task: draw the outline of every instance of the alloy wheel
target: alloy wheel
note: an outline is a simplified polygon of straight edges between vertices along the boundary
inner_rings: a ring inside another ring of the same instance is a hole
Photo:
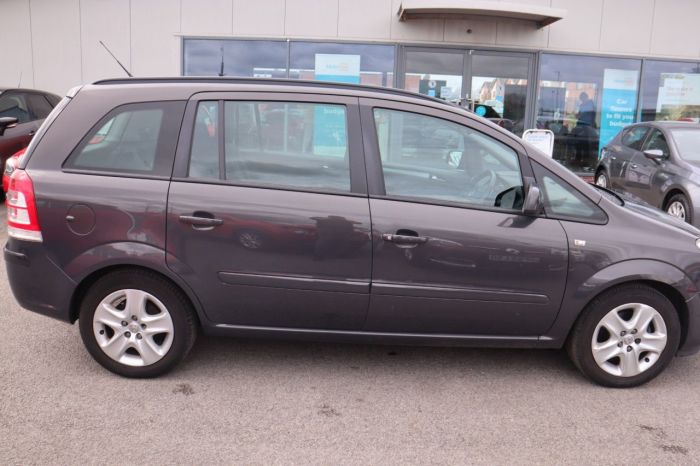
[[[683,204],[679,201],[673,201],[667,208],[667,213],[682,220],[685,220],[686,216],[685,208]]]
[[[609,374],[622,377],[633,377],[649,369],[658,361],[666,346],[668,338],[666,324],[660,313],[651,306],[640,303],[630,303],[616,307],[605,315],[596,326],[591,343],[592,354],[598,366]]]
[[[97,342],[102,351],[113,360],[129,366],[148,366],[160,361],[168,352],[173,342],[174,328],[172,317],[163,303],[150,293],[136,289],[123,289],[110,294],[99,303],[93,317],[93,331]]]

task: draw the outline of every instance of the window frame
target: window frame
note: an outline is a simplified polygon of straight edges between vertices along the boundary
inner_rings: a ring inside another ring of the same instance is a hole
[[[358,98],[345,95],[326,93],[315,94],[295,92],[261,91],[200,92],[191,96],[187,104],[176,153],[175,166],[172,177],[173,181],[206,184],[313,193],[360,197],[367,197],[367,183],[361,131]],[[224,132],[220,130],[217,135],[219,140],[220,178],[192,178],[188,177],[191,152],[196,121],[196,112],[201,101],[218,101],[219,124],[222,129],[225,125],[224,116],[226,102],[267,102],[323,104],[345,105],[346,114],[348,151],[350,178],[350,190],[345,191],[265,184],[265,183],[244,182],[221,179],[221,165],[224,161]]]
[[[369,195],[372,198],[439,206],[454,207],[464,209],[524,215],[522,209],[508,209],[434,199],[392,195],[387,195],[384,182],[384,176],[377,132],[374,117],[374,109],[381,109],[411,113],[443,120],[463,126],[503,144],[515,152],[519,166],[523,189],[527,190],[534,180],[534,176],[528,160],[528,156],[525,147],[517,141],[495,129],[466,115],[466,111],[458,108],[453,112],[444,109],[444,104],[427,102],[419,104],[386,99],[372,98],[360,98],[360,109],[362,120]]]
[[[171,178],[176,156],[177,135],[181,128],[185,102],[181,100],[164,100],[158,101],[130,102],[113,107],[103,116],[86,132],[64,160],[61,165],[62,172],[100,176],[111,176],[133,178],[167,180]],[[71,162],[75,159],[98,131],[113,118],[124,111],[130,111],[131,106],[139,110],[159,109],[163,111],[163,116],[156,146],[154,162],[154,170],[150,172],[109,169],[97,169],[71,166]],[[159,162],[163,165],[163,174],[158,173]]]
[[[650,125],[648,130],[640,147],[639,151],[643,153],[650,149],[645,148],[651,140],[651,138],[655,131],[658,131],[663,137],[666,143],[669,153],[665,154],[665,158],[671,158],[672,149],[670,144],[668,135],[660,128]]]

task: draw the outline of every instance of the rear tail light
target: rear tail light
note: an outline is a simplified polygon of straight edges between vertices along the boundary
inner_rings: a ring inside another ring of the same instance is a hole
[[[43,240],[39,224],[33,186],[31,179],[25,170],[16,169],[13,173],[10,179],[9,187],[6,197],[8,221],[8,235],[13,238],[21,240],[40,242]]]

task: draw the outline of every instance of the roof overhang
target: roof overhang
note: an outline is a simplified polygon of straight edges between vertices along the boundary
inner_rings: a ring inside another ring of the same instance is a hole
[[[457,19],[467,16],[485,16],[535,21],[539,29],[564,18],[567,10],[562,9],[517,3],[513,3],[489,0],[403,0],[397,13],[400,22],[412,19],[437,18],[444,18]]]

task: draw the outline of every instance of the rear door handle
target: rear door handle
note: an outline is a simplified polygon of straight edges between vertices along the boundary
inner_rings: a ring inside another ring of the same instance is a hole
[[[636,164],[631,164],[631,168],[634,169],[638,168],[638,165]]]
[[[219,226],[223,224],[223,220],[218,218],[198,216],[192,215],[181,215],[179,218],[180,221],[184,223],[191,224],[193,228],[200,229],[210,229],[214,227]]]
[[[407,235],[403,235],[386,233],[381,236],[384,241],[392,242],[397,244],[414,245],[424,244],[428,241],[427,237]]]

